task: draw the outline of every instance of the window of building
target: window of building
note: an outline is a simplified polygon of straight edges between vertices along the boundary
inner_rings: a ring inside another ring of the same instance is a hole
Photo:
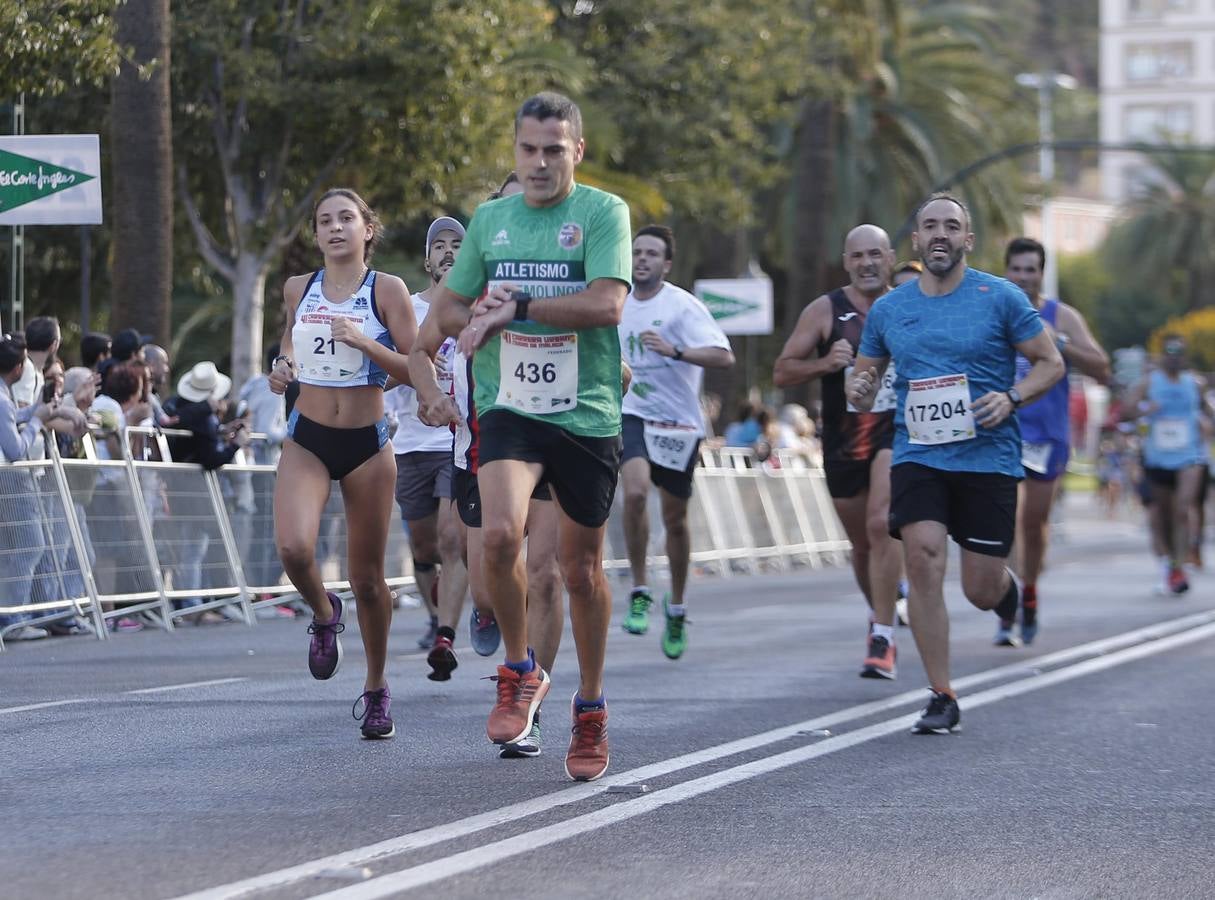
[[[1190,103],[1170,103],[1166,104],[1139,104],[1127,106],[1123,114],[1124,135],[1127,141],[1161,142],[1170,143],[1190,141],[1193,136],[1193,109]]]
[[[1135,82],[1155,81],[1190,77],[1193,72],[1193,48],[1191,42],[1177,41],[1175,42],[1130,44],[1126,49],[1126,72],[1128,81]]]
[[[1193,11],[1193,0],[1126,0],[1127,19],[1140,20],[1158,19],[1167,14],[1174,13],[1188,13]]]

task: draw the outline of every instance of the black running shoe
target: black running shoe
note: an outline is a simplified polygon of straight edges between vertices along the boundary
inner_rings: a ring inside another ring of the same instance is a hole
[[[933,691],[931,698],[920,719],[916,722],[911,731],[912,734],[947,734],[959,728],[960,718],[960,711],[956,699],[948,694]]]

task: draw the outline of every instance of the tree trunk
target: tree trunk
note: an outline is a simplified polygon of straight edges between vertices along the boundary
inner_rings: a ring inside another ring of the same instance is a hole
[[[111,204],[113,241],[111,330],[132,327],[152,335],[158,343],[167,346],[170,340],[172,283],[173,209],[170,85],[170,0],[129,0],[115,8],[116,41],[132,48],[133,62],[124,62],[112,85],[111,165],[112,195],[120,200]],[[154,63],[149,78],[142,77],[136,66]]]
[[[827,270],[824,261],[833,237],[826,234],[832,218],[835,139],[834,127],[835,115],[834,105],[830,99],[816,99],[805,102],[797,127],[793,160],[792,187],[794,200],[793,228],[788,265],[789,278],[782,319],[786,336],[792,333],[802,309],[828,288],[824,281]],[[800,403],[810,409],[819,391],[815,383],[796,386],[785,390],[785,401]]]
[[[246,381],[261,371],[262,341],[264,318],[265,286],[269,265],[265,259],[254,253],[242,252],[235,262],[235,277],[232,283],[234,298],[232,326],[232,354],[230,372],[233,382],[233,396]]]

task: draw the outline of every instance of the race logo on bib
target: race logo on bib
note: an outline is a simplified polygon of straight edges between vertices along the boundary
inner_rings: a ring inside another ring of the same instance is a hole
[[[564,223],[559,229],[557,239],[559,246],[566,250],[572,250],[577,248],[582,243],[583,233],[581,226],[576,223]]]

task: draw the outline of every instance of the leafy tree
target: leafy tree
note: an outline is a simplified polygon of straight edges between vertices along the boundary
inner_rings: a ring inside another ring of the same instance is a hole
[[[368,4],[355,0],[215,0],[176,8],[172,54],[179,195],[203,261],[233,292],[231,369],[237,385],[257,371],[262,345],[266,275],[306,221],[318,192],[339,181],[364,191],[385,218],[429,211],[448,202],[473,171],[482,175],[509,144],[510,114],[536,83],[523,73],[510,78],[500,64],[529,46],[543,46],[551,16],[542,0],[490,0],[472,5],[452,0],[430,0],[423,12],[414,4]]]
[[[1111,231],[1106,243],[1107,259],[1119,283],[1137,289],[1142,296],[1150,297],[1163,289],[1172,295],[1168,304],[1161,303],[1160,322],[1179,306],[1183,313],[1211,304],[1210,287],[1215,276],[1215,154],[1202,151],[1166,152],[1144,148],[1144,155],[1153,163],[1156,176],[1125,206],[1125,219]]]
[[[4,35],[5,52],[0,55],[0,97],[10,97],[21,93],[53,96],[64,92],[83,82],[99,86],[116,73],[122,57],[121,48],[114,35],[114,14],[125,0],[45,0],[35,3],[24,0],[0,0],[0,34]]]
[[[1215,372],[1215,307],[1209,306],[1176,318],[1171,318],[1153,332],[1148,343],[1148,349],[1155,353],[1161,352],[1164,335],[1172,333],[1177,334],[1185,338],[1189,357],[1189,363],[1204,371]]]

